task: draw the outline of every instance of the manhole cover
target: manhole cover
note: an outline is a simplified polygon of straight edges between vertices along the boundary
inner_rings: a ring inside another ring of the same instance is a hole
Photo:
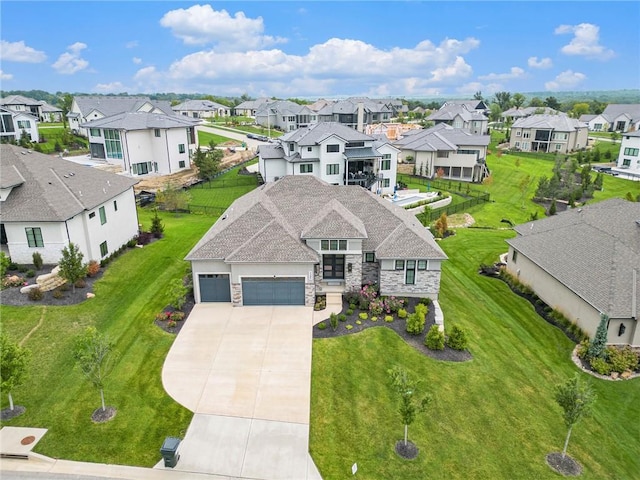
[[[31,436],[33,435],[25,437],[21,440],[21,444],[24,445],[28,445],[34,442],[35,440],[35,436]]]

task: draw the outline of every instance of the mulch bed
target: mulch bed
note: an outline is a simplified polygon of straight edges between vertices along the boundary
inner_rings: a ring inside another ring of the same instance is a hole
[[[174,334],[178,334],[182,328],[195,304],[194,294],[192,290],[190,290],[185,303],[180,311],[184,313],[184,319],[180,321],[175,321],[175,326],[169,326],[169,320],[160,320],[156,318],[154,321],[155,325],[163,330],[168,333]],[[177,310],[169,304],[162,310],[165,314],[174,312]]]
[[[332,338],[357,333],[372,327],[385,327],[393,330],[407,343],[423,354],[435,359],[444,361],[459,362],[469,361],[473,358],[470,352],[455,350],[445,346],[444,350],[430,350],[424,344],[425,337],[430,327],[435,324],[435,309],[430,305],[426,318],[424,333],[417,335],[407,334],[405,320],[393,315],[395,319],[391,322],[384,321],[385,313],[379,315],[377,322],[372,322],[370,314],[368,320],[360,320],[358,315],[361,310],[355,309],[353,315],[347,315],[346,322],[339,322],[336,331],[332,329],[328,317],[325,321],[326,327],[323,331],[316,324],[313,328],[313,338]],[[410,298],[406,308],[407,312],[412,313],[420,299]],[[343,299],[343,307],[341,313],[345,314],[350,305]],[[351,325],[353,329],[347,330],[346,325]],[[360,326],[355,322],[360,321]]]
[[[114,418],[117,412],[116,408],[111,406],[107,406],[104,410],[100,407],[98,408],[92,413],[91,418],[94,423],[103,423],[108,421]]]
[[[55,298],[53,295],[54,290],[43,292],[43,299],[35,301],[29,299],[27,294],[19,293],[22,286],[6,288],[0,291],[0,304],[12,306],[23,306],[44,305],[59,306],[74,305],[88,300],[86,296],[88,292],[93,292],[93,284],[103,276],[104,269],[100,268],[99,272],[92,277],[84,277],[85,287],[80,288],[76,287],[75,290],[69,285],[68,290],[64,291],[61,298]],[[35,284],[36,279],[39,275],[48,274],[56,265],[46,265],[41,269],[36,271],[36,276],[23,279],[30,284]],[[17,275],[24,278],[26,274],[14,271],[9,271],[8,275]]]
[[[5,421],[10,420],[23,414],[26,410],[25,406],[14,405],[14,409],[12,410],[8,407],[4,409],[0,410],[0,420]]]
[[[582,472],[582,468],[580,464],[569,456],[567,455],[563,458],[561,452],[554,452],[549,454],[545,457],[548,465],[557,472],[565,476],[579,476]]]
[[[401,440],[395,443],[395,450],[398,455],[405,459],[409,459],[410,460],[416,458],[419,453],[419,450],[415,444],[408,440],[405,446],[404,440]]]

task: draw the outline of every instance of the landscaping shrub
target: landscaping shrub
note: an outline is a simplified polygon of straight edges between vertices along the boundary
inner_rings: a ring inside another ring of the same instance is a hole
[[[180,321],[184,320],[185,316],[184,312],[176,311],[172,312],[171,312],[169,316],[169,319],[175,321]]]
[[[21,273],[26,273],[28,269],[27,266],[23,265],[18,265],[17,270]]]
[[[425,324],[425,317],[421,315],[417,312],[414,312],[407,317],[406,322],[406,332],[412,335],[417,335],[421,334],[424,330]]]
[[[377,322],[378,321],[378,317],[376,316],[372,316],[370,320],[373,322]]]
[[[373,284],[367,284],[362,287],[359,293],[358,302],[360,310],[366,310],[369,308],[369,304],[377,297],[377,286]]]
[[[589,340],[583,340],[578,346],[576,353],[579,359],[586,359],[588,353],[590,342]]]
[[[362,321],[361,320],[357,320],[354,322],[358,325],[361,325],[362,323]]]
[[[380,299],[375,299],[370,302],[369,306],[369,310],[372,315],[378,315],[382,314],[384,308],[384,304],[382,300]]]
[[[154,217],[152,218],[151,233],[156,238],[161,238],[163,234],[164,230],[164,226],[162,221],[158,215],[158,213],[156,209],[154,213]]]
[[[8,266],[7,270],[11,271],[15,271],[18,270],[18,266],[17,263],[13,262],[10,262]]]
[[[188,288],[184,284],[182,278],[176,278],[178,279],[173,279],[169,286],[169,291],[170,303],[176,310],[181,310],[186,302],[186,296],[188,292]]]
[[[384,297],[384,310],[388,313],[396,313],[404,306],[405,302],[403,299],[398,298],[394,296]]]
[[[147,232],[140,232],[138,236],[137,237],[137,244],[143,246],[149,244],[151,241],[153,236],[151,233]]]
[[[350,315],[349,316],[353,314],[354,313],[354,309],[350,309],[352,308],[348,309],[346,312],[346,315]]]
[[[64,295],[63,291],[58,288],[57,288],[53,290],[52,294],[53,298],[58,299],[60,299],[64,297]]]
[[[25,273],[26,277],[31,278],[35,277],[35,270],[31,269],[30,269]]]
[[[42,299],[44,295],[40,288],[36,287],[37,288],[30,289],[27,295],[28,295],[29,300],[36,301],[42,300]]]
[[[93,277],[99,272],[100,268],[100,263],[95,260],[90,260],[87,265],[86,269],[87,273],[87,276],[92,277]]]
[[[346,325],[345,329],[346,328],[348,330],[349,330],[353,329],[353,325]]]
[[[402,319],[403,319],[407,318],[407,312],[405,309],[401,308],[400,308],[397,313],[399,318]]]
[[[432,305],[433,302],[432,299],[428,298],[424,297],[426,298],[420,298],[419,302],[417,303],[424,305],[428,307]]]
[[[331,327],[334,331],[337,329],[338,325],[338,318],[337,314],[333,313],[331,313],[329,318]]]
[[[599,357],[591,358],[589,362],[592,369],[596,372],[603,375],[609,375],[612,369],[611,365],[603,358]]]
[[[42,269],[43,265],[43,260],[41,255],[39,252],[35,252],[32,254],[32,258],[33,264],[36,270],[38,270]]]
[[[319,330],[325,330],[327,327],[326,323],[324,321],[319,323],[318,322],[318,326],[317,324]]]
[[[74,286],[77,288],[85,288],[86,286],[86,281],[83,279],[79,279],[75,282]]]
[[[608,316],[604,314],[601,314],[601,318],[593,340],[591,341],[587,355],[589,359],[600,358],[607,359],[607,352],[606,348],[608,324]]]
[[[136,236],[128,241],[126,245],[127,245],[128,248],[135,248],[138,243],[138,237]]]
[[[345,322],[347,318],[345,314],[339,314],[338,316],[338,320],[341,322]]]
[[[357,305],[358,304],[352,303],[349,304],[349,309],[354,310],[356,309]]]
[[[446,345],[453,349],[462,351],[467,349],[468,345],[468,339],[465,330],[458,325],[454,325],[449,334],[446,340]]]
[[[638,367],[639,358],[637,353],[636,353],[627,345],[622,348],[611,346],[607,348],[608,358],[608,362],[613,372],[622,373],[627,370],[635,371]]]
[[[358,301],[360,296],[360,289],[354,288],[353,288],[348,291],[344,293],[344,297],[345,301],[349,304],[353,304],[355,309],[355,305]]]
[[[417,304],[415,308],[415,312],[423,318],[423,320],[425,319],[428,312],[428,309],[426,305],[420,303],[418,304]]]
[[[393,322],[394,318],[392,317],[394,316],[389,315],[385,316],[385,319],[384,317],[385,322],[389,323]]]
[[[440,331],[439,327],[436,325],[432,325],[427,334],[425,338],[425,344],[429,349],[434,350],[443,350],[445,345],[445,339],[444,332]]]
[[[368,319],[368,313],[366,312],[360,312],[358,316],[361,320],[365,320]]]

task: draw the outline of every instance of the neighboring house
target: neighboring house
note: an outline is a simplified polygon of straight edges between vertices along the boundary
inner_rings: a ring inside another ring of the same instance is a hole
[[[74,133],[88,137],[88,131],[80,125],[91,121],[96,120],[127,112],[140,112],[166,114],[172,116],[177,116],[172,110],[169,102],[152,101],[148,97],[142,96],[74,96],[72,105],[67,116],[69,127]]]
[[[394,108],[392,104],[387,101],[381,100],[374,100],[364,97],[354,97],[334,102],[328,104],[316,111],[318,118],[318,122],[328,122],[339,123],[364,132],[366,125],[377,123],[382,123],[390,121],[395,115]]]
[[[266,97],[252,100],[245,101],[234,107],[234,115],[238,116],[255,117],[257,111],[261,109],[268,103],[273,101]]]
[[[588,205],[540,220],[520,225],[515,228],[518,236],[507,241],[509,248],[507,263],[507,270],[525,284],[531,287],[545,303],[561,312],[576,323],[592,337],[596,334],[601,312],[608,315],[608,343],[640,347],[640,329],[638,322],[640,291],[640,203],[616,199]]]
[[[106,172],[55,157],[28,151],[21,147],[10,145],[0,145],[0,159],[2,170],[0,181],[0,222],[2,247],[7,249],[12,261],[21,264],[33,264],[33,253],[39,252],[45,263],[54,264],[60,260],[62,249],[71,242],[79,246],[85,261],[104,259],[138,234],[138,221],[133,188],[137,181],[127,177]]]
[[[79,127],[88,131],[89,145],[92,158],[104,159],[111,163],[120,165],[125,172],[131,175],[142,175],[152,173],[164,175],[191,168],[190,159],[198,144],[196,126],[202,121],[179,115],[169,115],[162,113],[134,112],[126,112],[79,124]]]
[[[640,104],[609,104],[602,113],[602,116],[608,120],[609,126],[609,131],[616,131],[621,132],[636,131],[640,130]]]
[[[286,132],[309,126],[318,122],[318,118],[317,114],[304,105],[300,105],[294,102],[286,100],[279,100],[267,103],[255,111],[255,120],[256,124],[269,129],[277,129]]]
[[[385,135],[387,139],[394,141],[398,139],[408,131],[413,130],[418,130],[422,128],[419,124],[385,123],[380,123],[378,124],[374,124],[366,125],[364,133],[368,135]]]
[[[335,185],[358,185],[378,193],[393,193],[396,185],[397,161],[398,149],[391,145],[389,141],[376,138],[359,132],[347,126],[335,123],[319,123],[286,134],[280,137],[277,144],[261,145],[259,151],[259,171],[265,182],[272,182],[289,175],[300,175],[313,176]]]
[[[172,107],[172,110],[178,114],[194,118],[211,119],[221,117],[227,117],[231,115],[231,108],[222,104],[208,100],[188,100]]]
[[[466,110],[473,112],[473,111],[487,115],[489,114],[490,108],[488,104],[483,100],[477,100],[448,100],[444,102],[443,106],[448,106],[455,105],[464,106]]]
[[[487,133],[488,127],[488,118],[482,113],[474,109],[470,110],[468,106],[464,103],[451,103],[447,102],[438,110],[429,115],[425,120],[433,121],[436,125],[442,123],[449,125],[455,128],[468,130],[470,133],[483,135]]]
[[[438,298],[442,262],[447,258],[429,233],[412,214],[384,199],[356,186],[332,186],[314,176],[288,176],[252,191],[234,202],[187,255],[185,259],[191,262],[196,302],[231,302],[234,306],[249,305],[314,305],[316,294],[342,292],[360,288],[365,283],[376,283],[382,295]]]
[[[544,114],[551,115],[558,114],[557,110],[547,107],[527,107],[521,108],[513,107],[501,113],[501,123],[511,123],[518,119],[528,117],[535,114]]]
[[[416,174],[431,178],[442,174],[442,178],[474,182],[481,182],[489,173],[486,164],[487,148],[490,141],[490,136],[473,134],[464,129],[457,129],[445,124],[438,124],[428,129],[422,130],[410,130],[392,144],[401,151],[399,158],[405,161],[412,157],[416,167]]]
[[[42,101],[41,104],[41,121],[45,123],[56,122],[63,122],[63,111],[59,108],[51,105],[46,102]]]
[[[3,141],[14,141],[19,142],[24,134],[32,142],[39,142],[38,122],[36,117],[24,111],[14,111],[4,108],[0,108],[0,114],[2,121],[0,129],[0,139]]]
[[[564,114],[549,115],[535,114],[528,117],[516,120],[511,127],[510,140],[510,148],[518,151],[529,152],[562,153],[568,153],[587,147],[588,131],[587,125],[577,119],[571,118]]]
[[[583,123],[587,124],[589,131],[600,132],[604,132],[609,131],[610,125],[610,121],[607,117],[602,114],[596,115],[581,115],[578,120]]]
[[[640,180],[640,132],[635,132],[623,133],[620,150],[616,165],[612,170],[620,172],[630,176],[636,177]]]
[[[0,106],[12,111],[16,112],[29,114],[41,122],[57,122],[62,121],[62,110],[49,104],[45,101],[37,100],[19,95],[11,95],[0,99]]]

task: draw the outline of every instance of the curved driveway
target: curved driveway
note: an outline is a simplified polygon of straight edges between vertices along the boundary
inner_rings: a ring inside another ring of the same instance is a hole
[[[168,394],[195,414],[180,447],[180,457],[176,470],[224,475],[241,478],[301,480],[321,478],[308,453],[313,309],[309,307],[235,307],[222,303],[196,304],[165,360],[162,375],[163,385]]]

